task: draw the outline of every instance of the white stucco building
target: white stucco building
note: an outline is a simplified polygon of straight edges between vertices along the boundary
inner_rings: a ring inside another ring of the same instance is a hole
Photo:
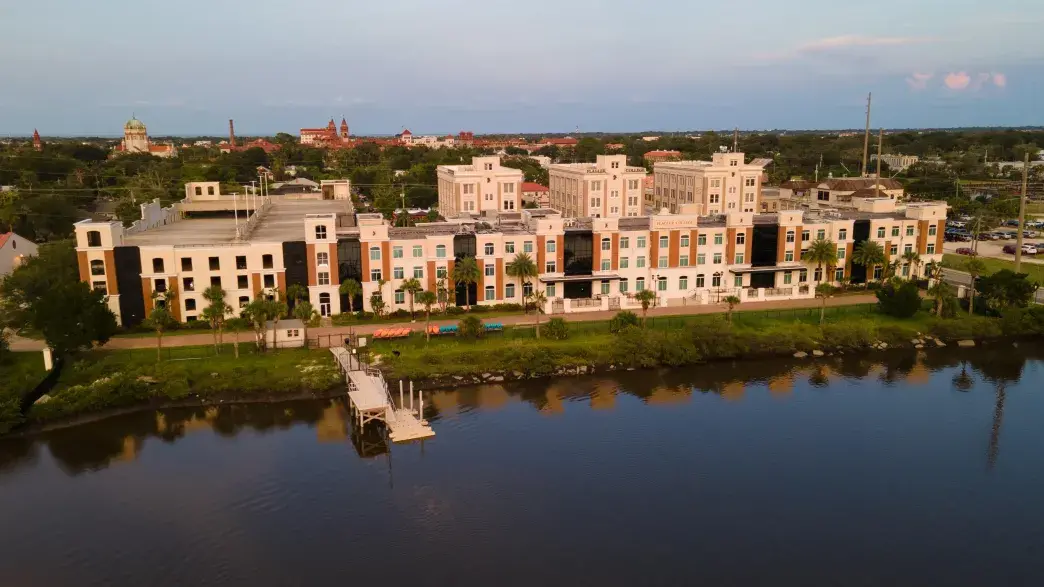
[[[569,217],[589,217],[612,218],[639,216],[642,212],[642,198],[643,182],[646,172],[644,167],[628,167],[625,155],[597,155],[595,163],[569,163],[548,165],[550,207]]]
[[[477,214],[492,211],[516,211],[522,208],[521,197],[521,186],[524,176],[521,170],[502,166],[498,156],[473,157],[471,165],[440,165],[437,169],[439,204],[439,213],[448,218],[462,213]]]
[[[743,153],[730,153],[714,153],[711,161],[681,161],[659,162],[654,165],[654,184],[653,205],[655,209],[665,208],[672,212],[677,212],[682,204],[699,203],[704,214],[721,214],[735,212],[758,212],[763,172],[770,159],[761,159],[745,162]]]

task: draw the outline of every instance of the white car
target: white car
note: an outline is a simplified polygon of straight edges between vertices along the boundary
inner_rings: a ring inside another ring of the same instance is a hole
[[[1033,245],[1022,245],[1022,251],[1024,254],[1037,255],[1038,249]]]

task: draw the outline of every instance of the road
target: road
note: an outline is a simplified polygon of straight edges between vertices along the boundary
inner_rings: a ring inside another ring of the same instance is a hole
[[[1006,253],[1002,250],[1004,246],[1010,244],[1014,245],[1016,241],[1013,239],[1010,240],[990,241],[979,241],[976,247],[975,243],[967,242],[944,242],[944,253],[957,254],[957,249],[962,248],[971,248],[975,247],[979,256],[1014,261],[1014,255]],[[1040,255],[1036,258],[1026,255],[1022,255],[1022,262],[1037,264],[1044,264],[1044,255]],[[1044,242],[1042,239],[1025,239],[1025,242],[1033,243]]]

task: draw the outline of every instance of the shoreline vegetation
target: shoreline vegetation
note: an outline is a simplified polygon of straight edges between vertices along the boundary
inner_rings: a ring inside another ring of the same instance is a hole
[[[890,349],[934,348],[962,341],[1012,340],[1044,334],[1044,309],[1013,309],[1001,317],[967,316],[941,318],[922,311],[910,318],[894,318],[876,311],[876,305],[829,307],[820,325],[820,309],[657,317],[640,323],[638,317],[625,311],[609,322],[568,322],[544,319],[539,339],[533,326],[519,326],[469,339],[458,336],[426,341],[422,332],[405,339],[372,341],[364,353],[391,378],[411,379],[426,390],[464,385],[659,367],[677,367],[726,360],[753,360],[794,356],[811,360],[821,356]],[[72,425],[130,411],[192,405],[265,402],[330,397],[344,392],[344,381],[327,349],[288,349],[260,354],[249,345],[241,345],[238,360],[228,343],[217,350],[212,346],[170,348],[158,363],[154,349],[85,352],[69,361],[55,388],[23,415],[17,411],[18,400],[43,376],[39,353],[15,353],[14,374],[0,385],[0,434],[26,434]]]

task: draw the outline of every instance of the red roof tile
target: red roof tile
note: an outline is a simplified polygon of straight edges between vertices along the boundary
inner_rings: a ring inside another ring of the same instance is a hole
[[[523,182],[521,186],[521,190],[523,193],[530,192],[545,192],[549,191],[549,188],[540,184],[533,182]]]
[[[13,236],[13,233],[9,232],[5,233],[0,234],[0,248],[4,248],[3,247],[9,239],[9,238]]]

